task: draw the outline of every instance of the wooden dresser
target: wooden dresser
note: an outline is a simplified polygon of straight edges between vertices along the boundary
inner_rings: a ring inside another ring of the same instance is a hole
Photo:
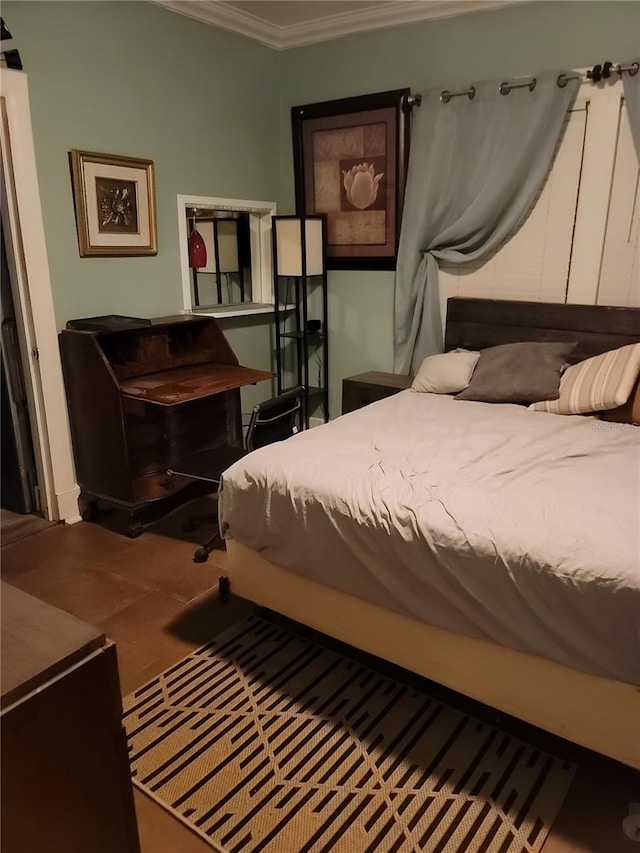
[[[115,645],[94,627],[3,582],[1,589],[1,632],[2,636],[0,733],[1,737],[1,850],[14,853],[140,853],[126,743],[121,721],[122,710]]]

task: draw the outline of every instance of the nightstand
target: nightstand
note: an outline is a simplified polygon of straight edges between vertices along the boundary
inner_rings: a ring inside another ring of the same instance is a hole
[[[342,392],[342,415],[399,392],[410,387],[413,377],[383,372],[371,371],[343,379]]]

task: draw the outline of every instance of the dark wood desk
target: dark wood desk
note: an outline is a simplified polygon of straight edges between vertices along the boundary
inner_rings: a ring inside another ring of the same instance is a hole
[[[2,635],[1,682],[1,847],[12,853],[68,853],[86,851],[93,853],[139,853],[139,847],[126,742],[121,723],[122,710],[115,647],[99,630],[7,584],[1,584],[1,631]]]
[[[140,518],[159,517],[193,495],[193,483],[189,478],[166,475],[179,459],[200,451],[242,447],[242,423],[239,388],[272,378],[273,373],[241,366],[213,318],[191,315],[154,319],[150,325],[106,331],[66,329],[59,336],[77,475],[87,516],[96,500],[103,500],[127,510],[130,515],[129,535],[141,532]]]

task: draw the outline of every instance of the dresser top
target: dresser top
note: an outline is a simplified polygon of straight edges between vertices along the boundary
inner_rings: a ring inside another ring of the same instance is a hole
[[[98,629],[65,612],[42,601],[6,583],[2,583],[0,589],[1,620],[0,624],[2,648],[1,665],[1,708],[5,708],[84,658],[91,652],[103,646],[106,640],[105,635]]]

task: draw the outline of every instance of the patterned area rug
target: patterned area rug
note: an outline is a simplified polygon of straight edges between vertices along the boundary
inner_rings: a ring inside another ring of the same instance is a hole
[[[574,776],[574,766],[540,751],[417,690],[268,621],[251,616],[185,659],[124,700],[133,783],[199,833],[215,850],[236,853],[414,853],[538,853]]]

